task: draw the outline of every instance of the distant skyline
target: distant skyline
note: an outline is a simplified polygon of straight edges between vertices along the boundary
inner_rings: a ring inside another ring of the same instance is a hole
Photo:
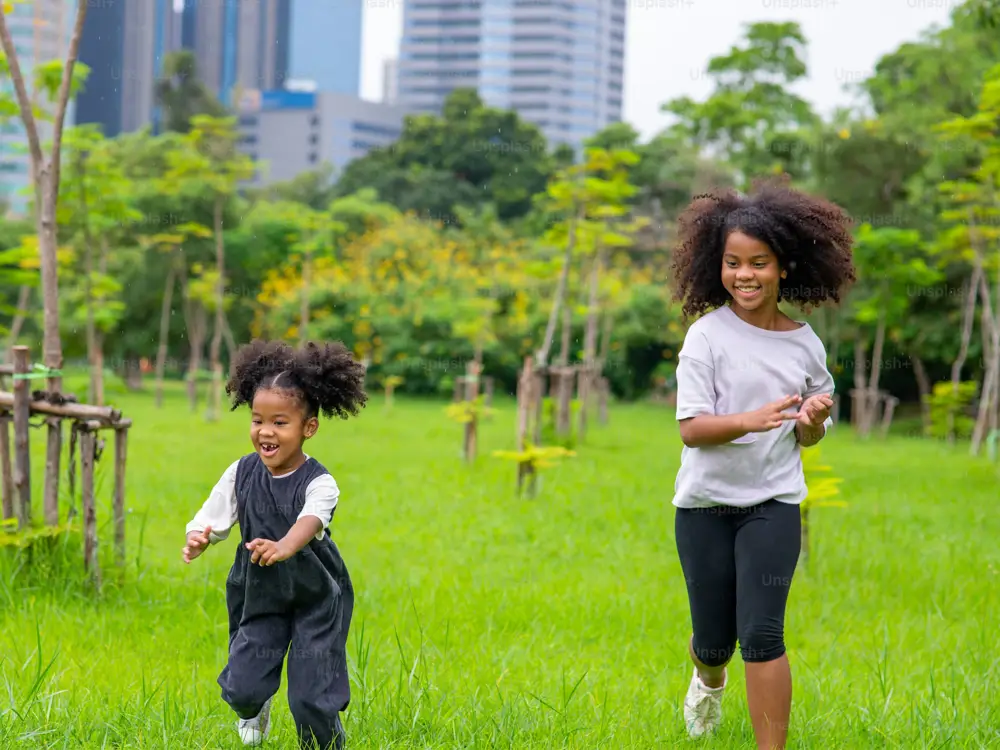
[[[811,102],[824,115],[853,99],[843,86],[868,78],[879,58],[907,41],[916,41],[932,24],[947,25],[952,8],[962,4],[956,0],[627,0],[625,83],[623,120],[633,125],[645,141],[669,124],[669,117],[658,110],[664,102],[685,95],[702,100],[711,90],[711,81],[703,74],[710,58],[725,53],[740,40],[744,24],[761,21],[799,21],[808,42],[806,60],[810,78],[795,87],[796,92]],[[401,34],[403,2],[399,0],[361,0],[364,4],[361,77],[361,97],[373,100],[381,99],[384,60],[396,57]]]

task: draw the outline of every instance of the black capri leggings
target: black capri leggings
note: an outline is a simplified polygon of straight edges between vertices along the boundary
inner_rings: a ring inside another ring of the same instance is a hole
[[[764,662],[776,659],[784,654],[784,616],[790,585],[799,556],[801,520],[799,506],[770,500],[747,508],[721,506],[693,509],[677,508],[675,519],[675,538],[689,597],[695,655],[705,666],[720,666],[731,660],[738,638],[743,662]]]

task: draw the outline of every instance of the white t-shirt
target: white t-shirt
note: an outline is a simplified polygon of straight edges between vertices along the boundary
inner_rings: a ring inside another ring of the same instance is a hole
[[[236,460],[225,471],[192,521],[187,524],[185,534],[195,531],[202,531],[209,526],[213,529],[210,538],[211,542],[215,543],[226,539],[231,529],[238,521],[235,481],[239,459]],[[323,525],[315,538],[321,540],[325,537],[325,531],[331,520],[339,498],[339,488],[331,474],[323,474],[312,480],[307,487],[304,507],[298,517],[313,516],[319,518]],[[297,469],[282,475],[274,476],[273,479],[280,480],[292,476]]]
[[[807,323],[792,331],[770,331],[748,324],[726,305],[702,316],[688,329],[677,367],[677,420],[703,415],[729,415],[756,410],[787,395],[799,394],[804,399],[817,394],[833,395],[834,381],[826,366],[826,352],[822,342]],[[749,434],[723,445],[682,449],[681,466],[676,478],[673,505],[683,508],[709,507],[715,505],[746,507],[772,499],[799,505],[807,495],[798,442],[794,433],[796,421],[790,420],[772,431]],[[826,430],[832,426],[832,418],[825,421]],[[785,411],[798,410],[794,405]]]

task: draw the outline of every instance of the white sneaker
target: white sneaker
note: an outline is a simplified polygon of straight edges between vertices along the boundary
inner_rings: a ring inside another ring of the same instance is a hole
[[[721,706],[722,695],[725,688],[726,682],[719,688],[709,688],[701,681],[696,667],[683,705],[685,722],[690,736],[696,738],[715,730],[721,722],[722,715]]]
[[[249,719],[239,719],[237,723],[237,729],[243,744],[252,746],[261,745],[268,735],[270,730],[270,712],[273,696],[266,701],[257,717]]]

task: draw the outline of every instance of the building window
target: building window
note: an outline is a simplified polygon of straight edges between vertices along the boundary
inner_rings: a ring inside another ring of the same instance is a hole
[[[320,119],[318,115],[312,115],[310,118],[310,126],[314,128],[319,127],[320,123]]]
[[[239,119],[239,124],[242,126],[258,126],[258,116],[241,116]]]
[[[318,144],[319,139],[318,135],[314,134],[312,134],[309,138],[309,143],[314,146]]]
[[[308,160],[310,164],[316,164],[318,161],[318,156],[315,152],[308,154]]]

